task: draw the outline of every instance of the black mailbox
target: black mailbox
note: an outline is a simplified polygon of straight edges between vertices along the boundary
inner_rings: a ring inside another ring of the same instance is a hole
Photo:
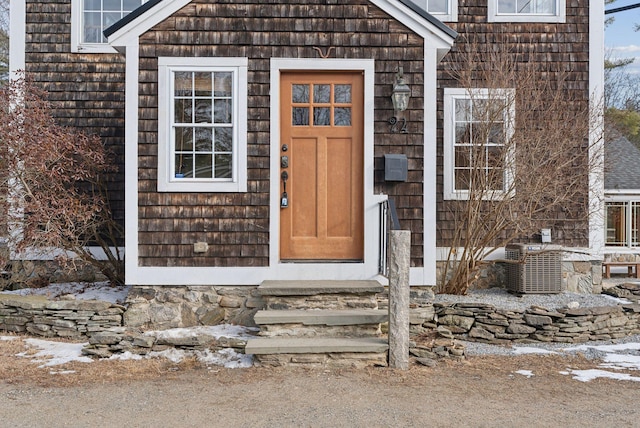
[[[385,181],[406,182],[408,174],[408,161],[406,155],[402,154],[384,154]]]

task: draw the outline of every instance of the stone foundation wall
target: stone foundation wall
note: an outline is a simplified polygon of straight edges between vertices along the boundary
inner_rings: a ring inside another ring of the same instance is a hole
[[[124,315],[124,326],[129,327],[158,330],[205,325],[214,325],[226,323],[247,326],[255,326],[253,319],[254,314],[265,305],[263,298],[256,292],[257,286],[246,287],[218,286],[133,286],[124,305],[128,307]]]
[[[46,337],[58,337],[81,338],[89,337],[94,334],[115,327],[121,326],[125,307],[101,301],[75,300],[49,300],[43,296],[18,296],[6,295],[0,295],[0,330],[19,333],[26,333]]]

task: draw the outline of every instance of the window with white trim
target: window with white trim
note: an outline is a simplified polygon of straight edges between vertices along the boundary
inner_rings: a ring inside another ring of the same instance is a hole
[[[103,31],[108,28],[142,5],[147,0],[71,0],[72,12],[72,27],[71,40],[73,52],[115,52],[115,50],[108,46]]]
[[[638,241],[639,237],[638,234],[640,215],[640,200],[629,200],[625,201],[609,201],[605,202],[606,218],[606,236],[605,245],[613,247],[636,247],[640,246]]]
[[[444,198],[452,200],[465,200],[472,197],[489,200],[503,198],[513,191],[512,185],[515,172],[513,143],[511,144],[515,114],[515,89],[477,89],[445,88],[444,97]]]
[[[199,192],[245,192],[247,187],[246,176],[247,58],[174,58],[160,57],[159,61],[158,150],[158,191]]]
[[[553,22],[562,23],[566,21],[566,0],[488,0],[488,22]]]
[[[416,4],[421,6],[429,13],[442,21],[451,22],[457,21],[457,16],[458,0],[422,0],[420,1],[415,1]]]

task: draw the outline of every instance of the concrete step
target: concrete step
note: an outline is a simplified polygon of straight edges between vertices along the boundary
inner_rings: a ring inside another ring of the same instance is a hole
[[[388,321],[388,310],[362,309],[346,309],[344,310],[262,310],[257,312],[254,317],[255,323],[259,325],[286,324],[318,325],[339,326],[370,324],[378,324]]]
[[[311,296],[321,294],[359,294],[380,293],[384,291],[384,287],[378,282],[374,280],[334,281],[309,280],[305,281],[284,281],[272,280],[270,281],[265,281],[258,287],[257,291],[264,296]]]
[[[279,354],[315,354],[338,353],[380,353],[388,351],[388,341],[385,339],[373,338],[257,338],[248,340],[245,349],[246,354],[262,355]]]

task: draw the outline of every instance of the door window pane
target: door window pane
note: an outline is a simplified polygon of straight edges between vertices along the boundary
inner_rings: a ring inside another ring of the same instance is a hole
[[[292,103],[309,103],[309,95],[310,91],[309,89],[309,85],[295,84],[292,87]]]
[[[340,108],[336,107],[334,110],[334,126],[351,126],[351,108]]]
[[[335,85],[334,94],[335,103],[351,103],[351,85]]]
[[[606,245],[615,246],[622,246],[626,245],[626,215],[625,203],[617,202],[608,202],[606,205],[606,214],[607,228]]]
[[[295,126],[309,126],[309,107],[293,107],[292,110],[292,124]]]
[[[331,123],[330,108],[326,107],[314,107],[314,120],[313,122],[314,126],[329,126]]]
[[[321,84],[314,85],[314,90],[313,99],[314,103],[329,103],[331,94],[331,85]]]

